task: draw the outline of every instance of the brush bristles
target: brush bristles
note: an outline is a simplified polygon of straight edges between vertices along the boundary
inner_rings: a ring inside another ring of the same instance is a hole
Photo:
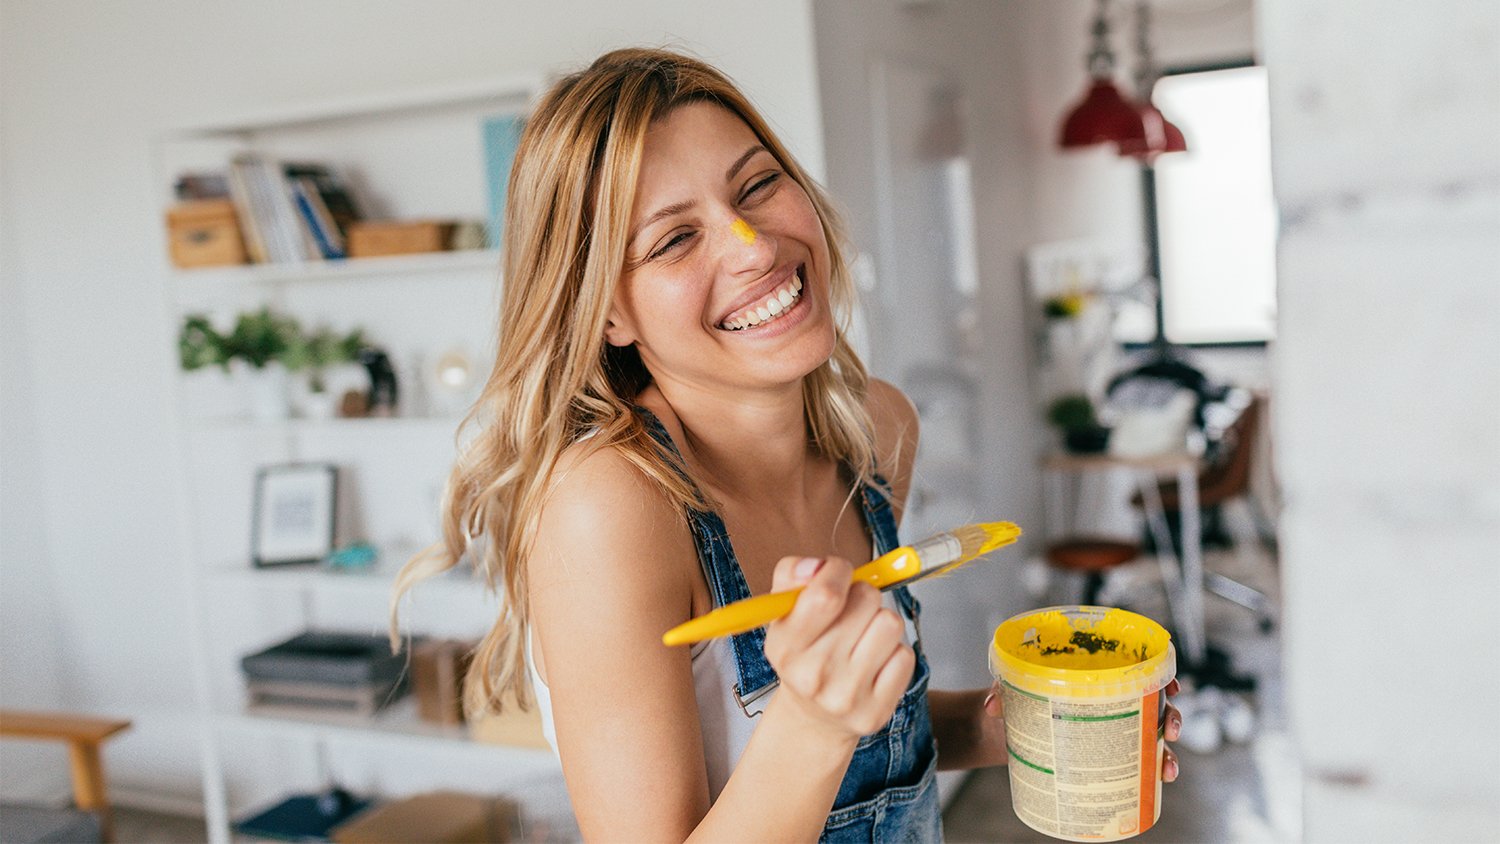
[[[1021,529],[1012,522],[974,523],[954,529],[949,532],[959,540],[962,550],[961,560],[968,560],[988,553],[1012,542],[1021,535]]]

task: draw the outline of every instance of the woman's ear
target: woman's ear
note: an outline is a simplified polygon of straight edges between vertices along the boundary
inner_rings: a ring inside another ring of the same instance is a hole
[[[610,345],[618,347],[628,347],[636,342],[635,332],[630,328],[628,323],[616,308],[612,308],[608,316],[604,334],[606,340]]]

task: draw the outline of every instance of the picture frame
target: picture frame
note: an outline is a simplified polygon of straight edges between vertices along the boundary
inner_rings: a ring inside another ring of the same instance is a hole
[[[321,562],[335,548],[338,477],[337,466],[326,463],[287,463],[260,467],[256,472],[251,539],[251,561],[256,568]]]
[[[504,214],[510,173],[525,123],[524,115],[519,113],[508,113],[487,117],[482,122],[481,131],[488,199],[487,244],[492,249],[498,249],[503,241]]]

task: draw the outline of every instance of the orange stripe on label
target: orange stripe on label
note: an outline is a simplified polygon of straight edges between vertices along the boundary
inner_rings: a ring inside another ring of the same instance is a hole
[[[1158,730],[1161,690],[1144,696],[1141,703],[1141,727],[1140,784],[1138,830],[1143,833],[1154,824],[1156,812],[1157,784],[1160,763]]]

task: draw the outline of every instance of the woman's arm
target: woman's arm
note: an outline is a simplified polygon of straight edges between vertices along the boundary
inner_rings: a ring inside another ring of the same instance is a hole
[[[783,679],[723,792],[711,808],[689,649],[663,647],[660,634],[689,617],[698,562],[683,516],[643,475],[615,452],[600,449],[584,459],[565,460],[543,512],[536,547],[530,561],[528,596],[539,665],[550,688],[559,753],[582,833],[591,840],[811,840],[820,834],[859,736],[888,719],[909,678],[913,657],[900,638],[900,621],[881,607],[875,590],[850,588],[850,564],[830,559],[810,575],[790,557],[777,567],[775,589],[808,585],[793,614],[770,627],[766,652]]]
[[[956,770],[1007,764],[1008,758],[1005,743],[1003,712],[997,688],[957,691],[931,690],[928,695],[934,737],[939,749],[939,769]],[[893,511],[899,523],[909,490],[919,431],[917,412],[908,398],[896,386],[872,378],[869,391],[868,408],[875,425],[878,455],[893,487]],[[1181,727],[1181,714],[1169,703],[1165,733],[1168,742],[1177,740]],[[1177,756],[1171,749],[1166,749],[1163,765],[1163,781],[1176,780],[1178,772]],[[1168,695],[1176,695],[1179,686],[1175,680],[1167,688]]]
[[[1002,764],[1006,762],[1003,721],[999,716],[998,702],[987,702],[988,689],[958,691],[931,690],[927,693],[934,737],[939,749],[939,769],[954,770]],[[905,508],[919,436],[919,422],[916,408],[900,390],[887,382],[871,379],[868,408],[875,425],[878,457],[893,489],[893,509],[898,521]],[[988,709],[995,717],[986,717]]]

